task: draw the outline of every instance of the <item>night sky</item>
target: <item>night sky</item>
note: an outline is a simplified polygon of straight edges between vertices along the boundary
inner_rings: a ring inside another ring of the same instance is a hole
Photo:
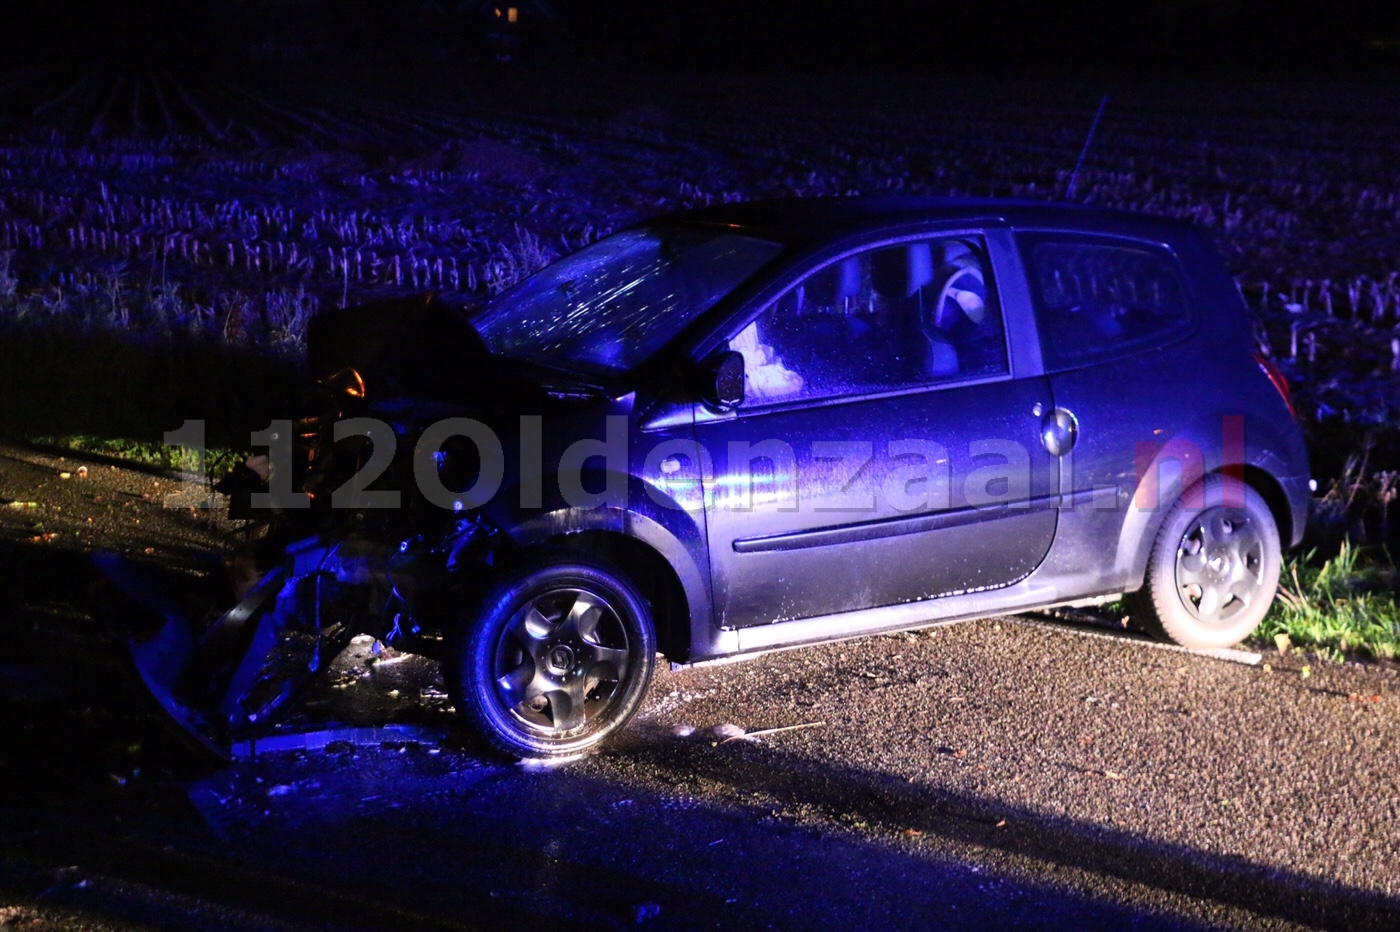
[[[849,3],[823,0],[549,0],[546,15],[530,0],[510,0],[520,5],[526,54],[546,64],[585,64],[644,69],[799,71],[885,70],[936,74],[1161,76],[1368,77],[1400,75],[1400,3],[1331,4],[1301,0],[1145,0],[1105,5],[1069,0],[1030,3],[996,0],[960,4],[928,2]],[[165,69],[238,70],[256,68],[248,49],[272,39],[299,44],[307,56],[387,62],[472,54],[491,18],[492,3],[441,0],[13,0],[0,41],[6,59],[82,68],[113,64]]]

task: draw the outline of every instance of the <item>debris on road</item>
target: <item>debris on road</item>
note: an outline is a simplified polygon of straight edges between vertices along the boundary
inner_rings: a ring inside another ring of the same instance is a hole
[[[293,750],[324,751],[330,745],[343,743],[355,747],[378,747],[387,744],[415,744],[431,747],[440,746],[448,737],[446,729],[404,724],[388,724],[372,727],[350,727],[335,725],[304,731],[290,731],[266,735],[233,744],[230,752],[235,759],[255,758],[260,754]]]
[[[741,731],[737,734],[731,734],[718,743],[723,744],[733,740],[746,739],[751,739],[774,734],[810,728],[817,727],[824,727],[826,723],[819,721],[759,730],[745,733]],[[720,728],[738,726],[719,726],[716,730],[717,735]]]

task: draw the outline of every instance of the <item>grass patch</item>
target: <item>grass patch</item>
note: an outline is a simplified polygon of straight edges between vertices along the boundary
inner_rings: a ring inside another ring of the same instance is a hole
[[[202,474],[210,478],[219,478],[244,460],[248,454],[244,451],[222,448],[209,449],[205,451],[204,461],[201,467],[192,451],[173,445],[121,438],[109,438],[78,434],[59,437],[35,437],[32,442],[41,445],[112,458],[149,466]]]
[[[1330,659],[1340,660],[1351,654],[1393,660],[1400,654],[1400,608],[1396,596],[1397,568],[1388,554],[1378,559],[1344,541],[1337,555],[1318,564],[1314,551],[1284,560],[1277,598],[1252,639],[1280,647],[1312,650]]]

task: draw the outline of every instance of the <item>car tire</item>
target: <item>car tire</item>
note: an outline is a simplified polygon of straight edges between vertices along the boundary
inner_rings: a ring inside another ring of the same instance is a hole
[[[1280,536],[1271,511],[1259,493],[1239,480],[1212,474],[1174,504],[1160,527],[1148,563],[1144,586],[1132,600],[1132,617],[1151,633],[1190,648],[1223,648],[1239,643],[1251,633],[1265,617],[1276,591],[1281,562]]]
[[[627,578],[600,559],[576,552],[552,551],[538,554],[508,572],[489,590],[476,612],[461,625],[449,684],[462,721],[500,751],[518,759],[543,759],[573,756],[590,750],[624,726],[639,707],[655,669],[656,639],[649,605]]]

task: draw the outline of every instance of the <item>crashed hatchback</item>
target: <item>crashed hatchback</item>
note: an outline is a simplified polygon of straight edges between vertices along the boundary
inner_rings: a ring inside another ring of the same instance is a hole
[[[357,633],[438,657],[461,719],[507,755],[561,757],[589,749],[623,726],[641,704],[659,654],[680,665],[1062,604],[1130,598],[1135,621],[1185,646],[1230,646],[1261,622],[1274,594],[1283,549],[1302,539],[1309,501],[1307,457],[1282,375],[1253,349],[1244,305],[1206,236],[1176,222],[1063,205],[964,200],[818,199],[720,205],[643,224],[610,236],[548,267],[477,309],[462,309],[429,297],[334,311],[314,318],[308,339],[317,403],[253,438],[267,453],[223,480],[234,512],[266,525],[256,545],[257,580],[207,624],[178,619],[132,649],[147,681],[181,722],[218,745],[265,728],[293,705],[299,688]]]

